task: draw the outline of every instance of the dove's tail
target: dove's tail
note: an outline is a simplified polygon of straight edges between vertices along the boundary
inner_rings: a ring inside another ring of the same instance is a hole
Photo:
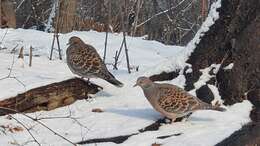
[[[123,87],[123,83],[122,83],[116,79],[114,78],[110,78],[105,80],[112,84],[118,87]]]
[[[123,87],[124,84],[119,81],[115,78],[113,74],[111,74],[108,70],[104,78],[102,79],[104,79],[108,82],[118,87]]]
[[[205,104],[203,107],[203,109],[208,110],[214,110],[223,112],[227,110],[226,109],[222,107],[219,106],[221,105],[215,104],[217,105]]]
[[[218,106],[212,106],[211,110],[221,111],[222,112],[226,111],[226,109],[222,107]]]

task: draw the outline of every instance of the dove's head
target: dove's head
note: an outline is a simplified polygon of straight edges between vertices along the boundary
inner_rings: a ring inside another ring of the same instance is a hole
[[[83,41],[78,37],[74,36],[70,38],[68,42],[68,46],[69,45],[80,43],[83,43]]]
[[[143,77],[139,77],[137,80],[135,85],[134,84],[134,88],[136,86],[139,86],[144,89],[147,88],[151,87],[153,84],[153,82],[147,77],[141,76]]]

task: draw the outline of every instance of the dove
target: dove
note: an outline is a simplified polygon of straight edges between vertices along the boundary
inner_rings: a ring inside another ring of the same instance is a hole
[[[139,85],[142,89],[145,96],[154,109],[159,112],[163,115],[170,119],[174,122],[176,118],[184,117],[185,116],[190,114],[194,111],[199,110],[208,110],[225,111],[225,109],[221,107],[212,105],[204,102],[202,101],[198,98],[190,94],[183,89],[177,86],[171,84],[163,83],[156,83],[152,82],[148,77],[143,76],[138,78],[134,87]]]
[[[69,46],[66,51],[66,54],[67,64],[69,68],[73,73],[78,75],[84,78],[99,78],[103,79],[112,84],[118,87],[122,87],[124,83],[122,83],[115,78],[109,71],[94,47],[90,45],[83,42],[79,37],[74,36],[70,38],[68,42]]]

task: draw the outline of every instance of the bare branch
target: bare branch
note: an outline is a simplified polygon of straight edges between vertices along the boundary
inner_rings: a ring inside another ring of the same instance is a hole
[[[19,4],[15,10],[15,12],[18,10],[25,1],[26,0],[22,0]]]
[[[42,146],[41,145],[34,136],[31,132],[29,128],[20,121],[13,116],[12,115],[8,115],[23,127],[26,129],[26,130],[30,135],[33,139],[33,142],[37,143],[38,146]]]
[[[13,109],[8,108],[4,107],[0,107],[0,110],[3,112],[8,112],[6,111],[10,112],[20,114],[32,120],[33,121],[34,121],[47,129],[55,135],[56,135],[69,143],[75,146],[76,146],[76,143],[74,143],[60,134],[53,130],[43,123],[35,118],[32,117],[26,114],[22,113],[19,112]]]
[[[6,28],[6,30],[1,40],[0,45],[2,43],[7,34],[8,30],[8,28]]]
[[[136,28],[137,28],[145,24],[155,18],[159,16],[168,12],[177,8],[186,1],[184,0],[183,0],[176,6],[174,6],[166,10],[160,12],[152,16],[146,20],[137,25]]]

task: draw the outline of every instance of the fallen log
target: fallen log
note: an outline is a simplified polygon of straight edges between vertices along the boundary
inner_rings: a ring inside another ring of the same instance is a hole
[[[33,112],[43,110],[50,110],[72,104],[73,103],[77,100],[85,99],[89,98],[88,94],[94,94],[98,92],[98,91],[103,88],[99,86],[89,82],[87,82],[82,79],[76,78],[72,78],[74,79],[69,79],[61,82],[49,84],[49,85],[44,86],[32,89],[16,96],[0,101],[0,107],[2,107],[12,109],[19,112]],[[10,111],[6,111],[0,110],[0,116],[8,114],[12,113]]]

